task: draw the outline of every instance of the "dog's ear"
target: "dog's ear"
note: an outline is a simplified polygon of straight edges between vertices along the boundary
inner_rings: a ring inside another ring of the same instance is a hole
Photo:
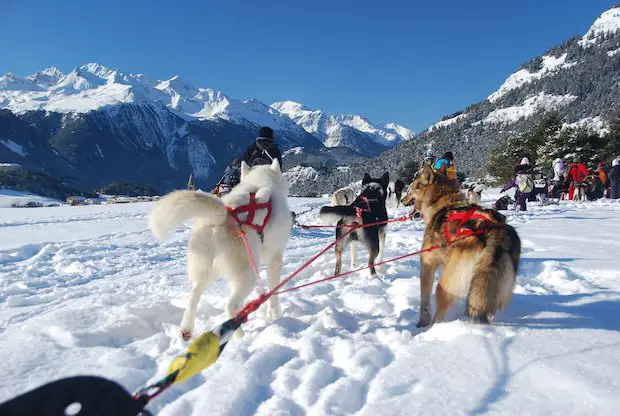
[[[422,183],[427,184],[434,182],[435,176],[435,174],[430,166],[426,165],[425,165],[420,175],[420,180],[421,178]]]
[[[249,173],[251,169],[244,160],[241,163],[241,170],[240,168],[241,173],[241,177],[242,179]]]
[[[369,174],[367,173],[365,173],[362,181],[362,185],[363,185],[367,183],[371,182],[372,179],[371,178]]]
[[[383,184],[386,189],[389,184],[389,172],[386,171],[382,176],[381,179],[382,184]]]
[[[281,167],[278,158],[274,158],[270,166],[270,169],[275,172],[280,173],[281,173]]]

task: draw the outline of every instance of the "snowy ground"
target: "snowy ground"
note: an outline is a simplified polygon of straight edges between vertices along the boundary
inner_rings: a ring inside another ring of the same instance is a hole
[[[522,238],[523,250],[517,289],[510,309],[498,315],[492,327],[472,324],[462,318],[463,307],[455,308],[447,321],[423,332],[415,327],[419,302],[419,260],[415,258],[383,268],[384,281],[357,275],[283,295],[283,317],[270,323],[261,309],[250,318],[243,341],[230,343],[214,366],[186,383],[173,387],[148,407],[161,415],[215,414],[222,415],[298,415],[527,414],[596,415],[617,414],[620,399],[620,203],[605,202],[533,206],[529,212],[509,216]],[[97,374],[116,380],[132,391],[164,374],[171,359],[188,345],[180,340],[178,328],[189,285],[184,272],[184,254],[189,228],[180,229],[165,243],[157,243],[146,228],[146,216],[151,203],[26,209],[0,208],[0,362],[4,363],[0,387],[0,401],[54,379],[75,374]],[[332,232],[294,230],[286,255],[285,275],[293,271],[310,255],[332,240]],[[199,307],[197,332],[224,321],[223,307],[227,290],[222,280],[205,292]],[[423,226],[407,223],[389,226],[386,258],[419,249]],[[331,275],[335,264],[331,253],[301,275],[297,283]],[[297,213],[320,206],[325,200],[291,199]],[[315,222],[316,209],[300,217],[303,222]]]
[[[0,189],[0,208],[10,208],[12,205],[23,206],[30,202],[40,203],[45,206],[52,205],[61,205],[63,202],[59,200],[23,192],[6,189]]]

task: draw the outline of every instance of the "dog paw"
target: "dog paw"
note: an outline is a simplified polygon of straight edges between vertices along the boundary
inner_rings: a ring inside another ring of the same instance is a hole
[[[431,314],[429,310],[425,308],[424,308],[420,310],[420,314],[418,322],[416,325],[419,328],[423,327],[427,327],[432,324]]]
[[[471,322],[478,324],[491,324],[494,317],[494,315],[490,313],[485,313],[481,314],[469,315],[468,317]]]
[[[191,339],[192,335],[192,331],[189,329],[181,329],[180,331],[182,338],[184,341],[188,341]]]

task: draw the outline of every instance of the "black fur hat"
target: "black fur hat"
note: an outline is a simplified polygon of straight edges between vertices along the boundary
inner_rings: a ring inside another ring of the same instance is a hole
[[[259,136],[257,137],[264,138],[273,139],[273,131],[271,128],[267,127],[261,127],[260,129]]]

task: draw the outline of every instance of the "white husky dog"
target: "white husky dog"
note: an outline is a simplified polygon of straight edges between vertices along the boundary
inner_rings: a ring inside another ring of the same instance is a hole
[[[348,205],[352,203],[355,199],[355,195],[354,190],[349,187],[345,187],[339,189],[332,194],[331,199],[331,206],[344,205]]]
[[[484,190],[488,189],[488,185],[483,182],[478,182],[471,185],[467,191],[467,198],[469,203],[479,205],[481,202],[481,195]]]
[[[284,249],[292,228],[292,218],[287,199],[288,185],[282,174],[279,163],[276,158],[271,165],[262,165],[251,168],[242,161],[240,183],[221,199],[206,193],[182,190],[173,192],[163,197],[149,215],[149,227],[158,239],[164,239],[168,231],[191,218],[195,219],[187,251],[188,275],[192,285],[189,301],[180,325],[181,334],[186,341],[191,338],[197,306],[203,291],[221,275],[227,279],[231,294],[225,309],[229,319],[244,305],[244,301],[256,285],[256,279],[239,231],[239,225],[229,213],[227,207],[236,208],[250,203],[250,194],[255,194],[257,203],[271,202],[271,214],[263,232],[263,241],[257,230],[247,225],[243,225],[250,250],[258,268],[262,259],[267,268],[268,285],[270,289],[280,283]],[[278,296],[272,296],[269,301],[268,316],[274,320],[281,314]],[[252,224],[261,225],[267,214],[267,209],[257,209]],[[247,214],[238,213],[241,221],[247,220]],[[242,336],[244,332],[240,329],[235,333],[236,337]]]

